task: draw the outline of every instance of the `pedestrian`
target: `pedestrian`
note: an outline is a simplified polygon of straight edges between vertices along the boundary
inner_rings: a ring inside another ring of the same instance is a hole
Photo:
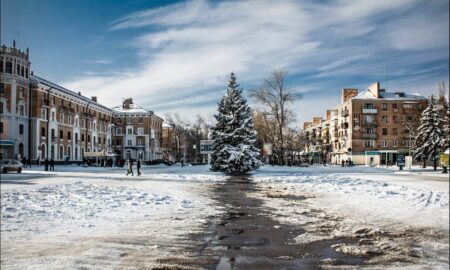
[[[28,165],[31,169],[31,159],[29,158],[28,157],[26,167],[28,167]]]
[[[50,171],[54,171],[54,166],[55,162],[54,162],[53,158],[51,158],[49,163],[50,165]]]
[[[139,158],[137,161],[137,172],[139,177],[141,174],[140,170],[141,166],[141,163]]]
[[[128,161],[128,165],[127,174],[126,174],[127,176],[131,173],[133,177],[134,175],[132,167],[133,165],[131,158],[129,158]]]
[[[345,161],[343,159],[341,162],[341,166],[344,167],[345,165]]]
[[[37,164],[39,168],[41,165],[40,161],[40,157],[37,158]]]
[[[26,166],[27,158],[25,157],[23,157],[21,161],[22,164]]]
[[[44,161],[44,170],[47,171],[49,170],[49,161],[47,157],[46,157]]]

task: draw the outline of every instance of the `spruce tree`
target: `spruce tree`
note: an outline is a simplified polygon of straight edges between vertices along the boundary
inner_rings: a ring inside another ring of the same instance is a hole
[[[423,162],[425,168],[426,160],[434,160],[434,171],[437,167],[437,162],[439,151],[441,147],[442,142],[444,138],[444,133],[442,129],[444,120],[443,120],[438,107],[435,100],[434,96],[431,96],[429,104],[422,114],[420,121],[420,125],[418,129],[418,134],[416,138],[416,149],[414,153],[414,158],[418,160]]]
[[[242,91],[237,83],[235,74],[231,73],[227,91],[218,105],[218,113],[214,116],[217,121],[216,125],[212,128],[211,137],[213,141],[212,148],[210,169],[214,171],[221,171],[231,175],[246,174],[251,171],[258,168],[262,164],[258,158],[260,154],[258,149],[253,145],[256,141],[256,136],[253,125],[251,110],[246,101],[242,96]]]

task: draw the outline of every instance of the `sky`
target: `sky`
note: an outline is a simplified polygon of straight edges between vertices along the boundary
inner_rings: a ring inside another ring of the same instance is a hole
[[[245,95],[252,89],[258,88],[276,69],[287,72],[286,86],[298,98],[290,105],[296,116],[296,123],[300,125],[314,116],[323,116],[326,110],[338,104],[341,88],[350,87],[365,91],[371,83],[378,81],[390,91],[403,91],[427,96],[437,92],[437,82],[442,81],[449,86],[449,0],[388,0],[264,1],[212,1],[80,0],[76,1],[50,0],[1,0],[1,43],[11,47],[13,38],[21,50],[29,47],[33,71],[37,75],[86,96],[96,96],[102,104],[112,107],[120,104],[124,98],[132,97],[134,102],[164,117],[166,113],[178,113],[187,120],[191,120],[198,114],[209,117],[216,111],[218,102],[225,92],[230,72],[235,72]],[[251,106],[256,106],[255,101],[248,97]]]

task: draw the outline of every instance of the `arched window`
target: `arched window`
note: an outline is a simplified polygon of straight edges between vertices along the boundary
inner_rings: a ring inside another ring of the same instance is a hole
[[[55,149],[54,145],[51,145],[51,153],[50,157],[53,158],[55,158]]]
[[[67,157],[68,155],[70,160],[71,159],[71,155],[72,157],[71,152],[71,146],[67,146]]]
[[[78,160],[78,149],[79,148],[75,147],[75,160]]]
[[[59,159],[62,160],[64,159],[64,150],[63,145],[60,145],[59,150]]]

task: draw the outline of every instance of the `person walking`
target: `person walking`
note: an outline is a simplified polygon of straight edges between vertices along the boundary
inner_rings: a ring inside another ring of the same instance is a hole
[[[28,167],[31,168],[31,159],[29,158],[28,157],[26,167],[30,166]]]
[[[137,161],[137,172],[139,177],[141,174],[140,170],[141,166],[141,163],[139,159]]]
[[[41,165],[40,161],[40,157],[38,155],[37,162],[38,167],[42,166]]]
[[[54,161],[52,157],[50,160],[50,171],[54,171],[55,170],[54,167],[55,162]]]
[[[132,167],[133,165],[131,158],[129,158],[128,161],[128,165],[127,174],[126,174],[127,176],[131,173],[133,177],[134,175]]]
[[[49,170],[49,161],[47,157],[46,157],[44,161],[44,170],[47,171]]]

